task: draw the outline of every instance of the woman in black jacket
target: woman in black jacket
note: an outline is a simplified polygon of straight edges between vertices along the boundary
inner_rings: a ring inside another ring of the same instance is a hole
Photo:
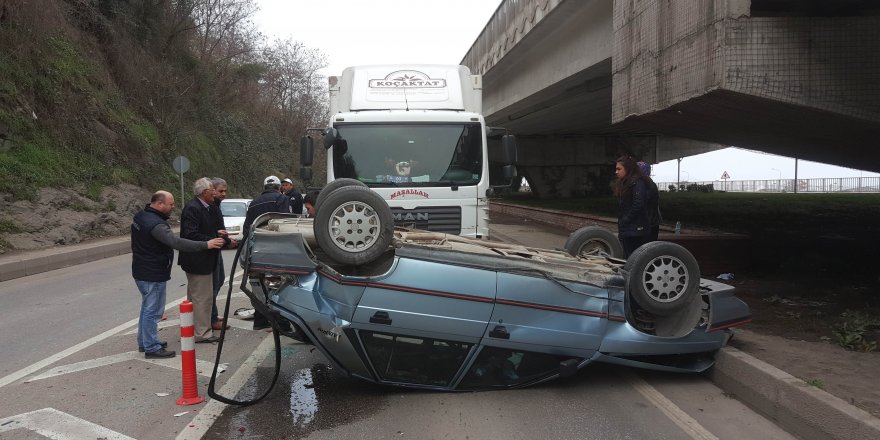
[[[636,248],[650,241],[650,221],[648,211],[648,186],[634,158],[630,156],[624,156],[617,159],[615,170],[617,178],[613,185],[613,192],[619,202],[618,231],[618,238],[623,247],[627,259]]]

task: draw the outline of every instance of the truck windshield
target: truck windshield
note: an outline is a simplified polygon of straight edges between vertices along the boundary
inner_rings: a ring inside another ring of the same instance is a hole
[[[387,185],[402,186],[475,185],[480,181],[483,161],[481,144],[482,140],[481,124],[477,123],[469,124],[357,124],[337,126],[339,137],[333,147],[333,169],[336,178],[353,178],[375,186]]]

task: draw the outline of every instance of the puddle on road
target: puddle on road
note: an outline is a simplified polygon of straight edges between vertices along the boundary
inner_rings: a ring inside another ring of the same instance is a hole
[[[259,403],[246,407],[229,407],[207,433],[206,438],[228,438],[233,439],[256,438],[302,438],[312,432],[329,429],[354,422],[379,412],[386,404],[387,398],[393,390],[360,380],[343,377],[335,372],[331,366],[323,363],[313,363],[309,368],[300,368],[310,363],[303,361],[327,362],[318,354],[306,354],[298,347],[287,354],[304,357],[297,362],[283,361],[278,383],[266,399]],[[236,396],[237,400],[252,399],[265,392],[271,381],[274,370],[274,362],[270,362],[268,367],[260,367]]]
[[[293,424],[302,427],[306,426],[313,421],[318,410],[318,400],[314,388],[313,377],[311,369],[302,369],[297,372],[291,385],[290,402],[290,412],[293,418]]]

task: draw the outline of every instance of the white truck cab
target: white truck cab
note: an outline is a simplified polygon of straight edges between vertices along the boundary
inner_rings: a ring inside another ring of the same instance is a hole
[[[383,197],[390,206],[397,225],[476,238],[488,238],[488,218],[489,172],[487,137],[491,135],[482,115],[482,81],[480,75],[471,75],[467,67],[450,65],[378,65],[345,68],[341,76],[330,76],[330,124],[323,132],[327,156],[327,182],[342,178],[358,179]],[[515,139],[506,134],[503,139],[505,160],[509,163],[515,162]]]

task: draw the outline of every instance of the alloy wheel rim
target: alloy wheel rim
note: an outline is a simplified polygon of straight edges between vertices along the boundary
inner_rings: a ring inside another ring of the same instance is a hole
[[[678,300],[684,293],[690,278],[688,269],[680,259],[672,256],[662,256],[654,259],[649,262],[644,271],[642,282],[645,291],[654,301],[662,303],[669,303]]]
[[[361,202],[354,201],[342,204],[333,212],[328,221],[330,237],[335,246],[347,252],[358,252],[367,249],[377,241],[381,222],[375,210],[368,204]]]

